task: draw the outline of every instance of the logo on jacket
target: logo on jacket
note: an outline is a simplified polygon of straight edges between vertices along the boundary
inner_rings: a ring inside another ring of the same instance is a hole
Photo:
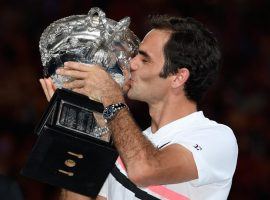
[[[202,150],[202,147],[197,144],[194,146],[193,147],[197,150]]]

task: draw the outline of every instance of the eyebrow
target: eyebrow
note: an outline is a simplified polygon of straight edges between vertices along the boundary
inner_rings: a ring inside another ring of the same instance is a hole
[[[146,52],[142,50],[139,50],[138,53],[146,58],[150,59],[150,55]]]

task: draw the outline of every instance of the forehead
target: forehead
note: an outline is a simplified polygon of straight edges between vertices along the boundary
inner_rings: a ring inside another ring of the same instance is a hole
[[[151,31],[147,33],[140,45],[140,50],[142,50],[146,52],[151,56],[159,56],[163,55],[163,48],[166,43],[170,37],[171,31],[167,30],[152,29]]]

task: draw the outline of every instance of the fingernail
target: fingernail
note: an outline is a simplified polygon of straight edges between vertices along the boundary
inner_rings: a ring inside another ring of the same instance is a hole
[[[59,67],[56,71],[56,73],[60,73],[61,71],[61,69]]]

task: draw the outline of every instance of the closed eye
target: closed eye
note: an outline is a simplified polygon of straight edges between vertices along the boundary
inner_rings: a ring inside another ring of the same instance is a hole
[[[145,63],[151,62],[150,61],[151,59],[148,53],[144,51],[140,50],[139,49],[138,53],[142,58],[142,62]]]
[[[143,64],[144,63],[148,63],[149,61],[145,59],[142,59]]]

